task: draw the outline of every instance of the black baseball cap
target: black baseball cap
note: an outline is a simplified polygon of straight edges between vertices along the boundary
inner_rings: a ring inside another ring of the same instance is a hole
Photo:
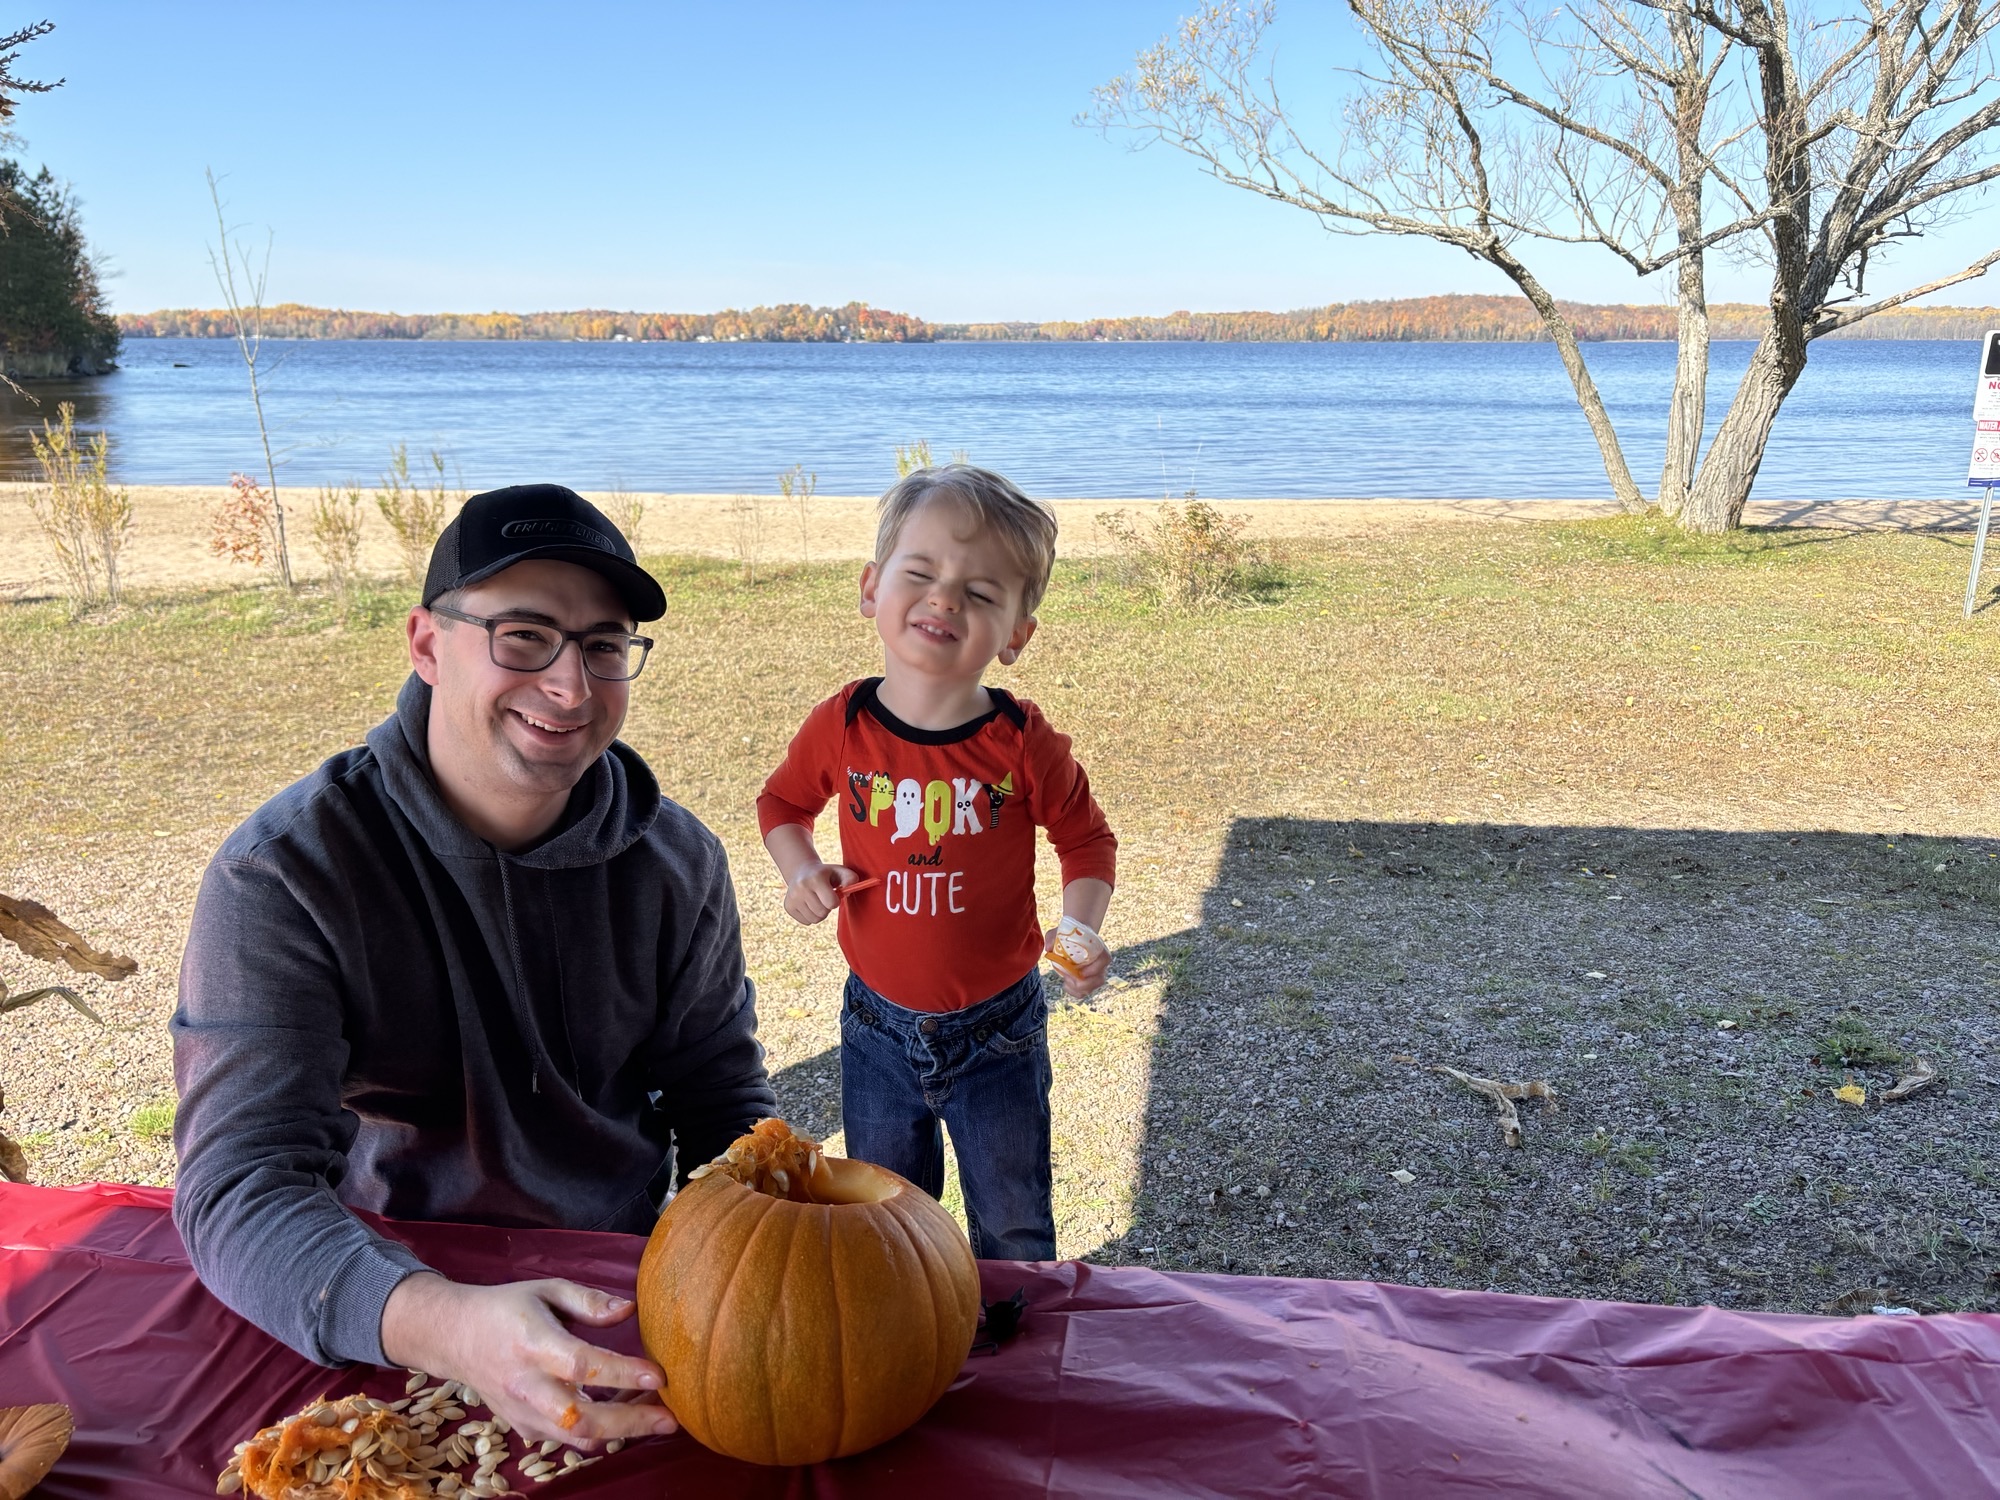
[[[614,585],[638,622],[658,619],[666,613],[665,595],[657,581],[637,563],[630,544],[602,512],[567,487],[550,484],[515,485],[470,497],[435,543],[421,598],[426,608],[444,593],[480,582],[520,562],[541,558],[565,561],[597,571]]]

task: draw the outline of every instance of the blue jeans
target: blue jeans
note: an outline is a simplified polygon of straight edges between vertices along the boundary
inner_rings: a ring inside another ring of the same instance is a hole
[[[936,1198],[943,1192],[944,1158],[940,1122],[949,1127],[957,1158],[972,1249],[976,1257],[1047,1261],[1055,1257],[1051,1167],[1050,1065],[1042,978],[1038,969],[1000,994],[958,1012],[921,1013],[895,1005],[850,974],[842,1014],[842,1099],[847,1154],[896,1171]]]

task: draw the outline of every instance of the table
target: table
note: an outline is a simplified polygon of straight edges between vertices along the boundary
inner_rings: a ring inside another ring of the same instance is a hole
[[[1379,1284],[1178,1274],[1072,1263],[981,1263],[986,1297],[1027,1290],[1024,1332],[995,1356],[979,1358],[912,1432],[867,1454],[804,1470],[767,1470],[715,1456],[684,1435],[639,1444],[534,1493],[607,1500],[689,1497],[1028,1497],[1561,1495],[1601,1497],[1970,1496],[2000,1492],[2000,1318],[1977,1314],[1833,1319],[1532,1298]],[[0,1405],[61,1400],[75,1409],[76,1439],[41,1491],[53,1500],[206,1496],[235,1441],[322,1393],[400,1396],[403,1372],[315,1367],[238,1319],[199,1286],[171,1220],[169,1191],[112,1185],[56,1189],[0,1184]],[[623,1235],[427,1224],[383,1224],[444,1273],[473,1282],[562,1274],[629,1295],[643,1241]],[[629,1324],[616,1341],[636,1350]]]

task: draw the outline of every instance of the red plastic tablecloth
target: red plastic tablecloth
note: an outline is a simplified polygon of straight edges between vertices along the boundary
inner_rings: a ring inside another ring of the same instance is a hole
[[[1841,1320],[1514,1297],[1375,1284],[1184,1275],[1083,1265],[983,1263],[988,1298],[1027,1288],[1024,1332],[995,1357],[977,1357],[929,1416],[904,1437],[862,1456],[805,1470],[766,1470],[716,1457],[685,1436],[646,1442],[532,1493],[607,1500],[742,1496],[972,1497],[1557,1495],[1571,1497],[1979,1496],[2000,1492],[2000,1319],[1975,1314]],[[59,1400],[75,1409],[76,1439],[42,1489],[50,1498],[207,1496],[234,1442],[323,1392],[401,1395],[402,1371],[324,1371],[281,1347],[215,1302],[192,1275],[163,1190],[114,1186],[50,1189],[0,1184],[0,1406]],[[386,1224],[440,1270],[472,1282],[560,1274],[629,1294],[643,1241],[622,1235]]]

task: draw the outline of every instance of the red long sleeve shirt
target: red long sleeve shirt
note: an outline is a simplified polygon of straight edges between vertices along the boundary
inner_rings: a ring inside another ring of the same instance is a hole
[[[850,684],[811,711],[756,804],[762,834],[789,822],[811,828],[829,799],[837,797],[841,863],[883,884],[843,899],[838,918],[839,941],[852,969],[872,990],[914,1011],[952,1011],[992,998],[1034,969],[1044,948],[1034,893],[1034,829],[1043,826],[1058,854],[1064,883],[1084,878],[1114,881],[1116,841],[1063,734],[1054,730],[1035,706],[989,687],[994,707],[982,717],[945,731],[920,730],[899,720],[877,701],[878,677]]]

